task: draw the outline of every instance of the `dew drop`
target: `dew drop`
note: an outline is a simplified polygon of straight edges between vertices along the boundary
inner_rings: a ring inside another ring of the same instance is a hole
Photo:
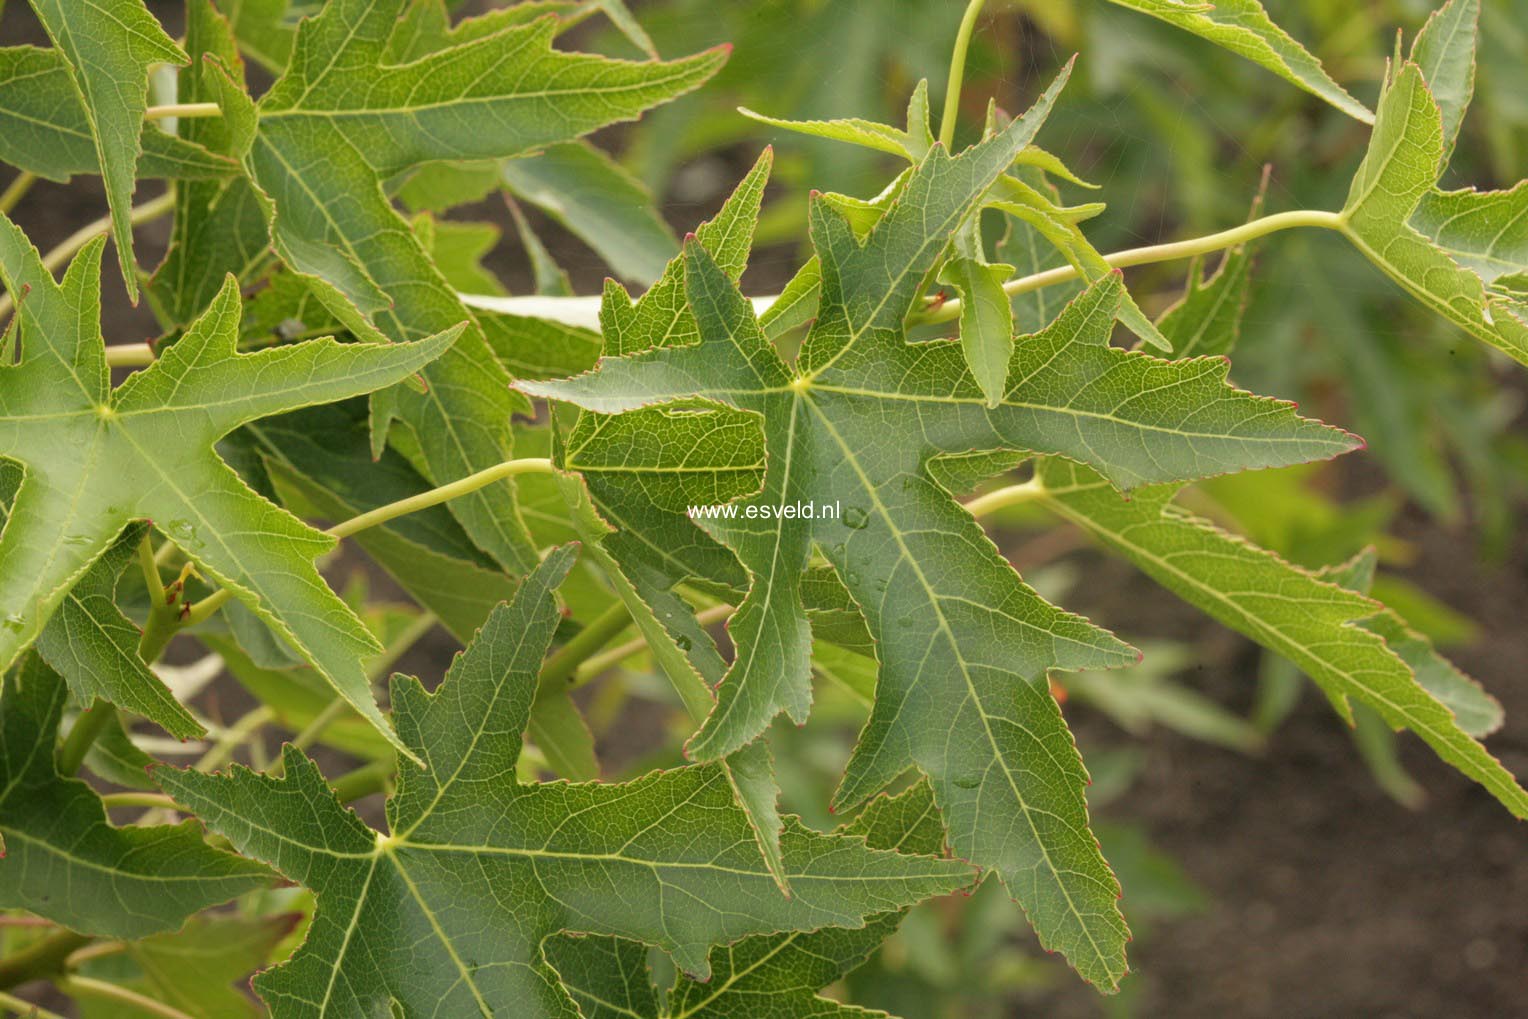
[[[681,651],[686,652],[690,651],[693,645],[691,639],[683,635],[679,635],[674,638],[674,643]]]
[[[183,547],[199,548],[203,545],[197,538],[196,528],[188,521],[181,519],[169,521],[166,531],[170,538]]]
[[[846,526],[856,530],[862,529],[868,524],[869,514],[862,508],[850,506],[844,512],[843,521]]]

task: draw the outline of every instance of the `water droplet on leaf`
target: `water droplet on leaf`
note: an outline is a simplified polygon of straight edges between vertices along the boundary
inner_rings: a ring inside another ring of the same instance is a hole
[[[183,547],[200,548],[202,544],[197,538],[196,527],[188,521],[177,519],[169,522],[166,531],[170,538]]]

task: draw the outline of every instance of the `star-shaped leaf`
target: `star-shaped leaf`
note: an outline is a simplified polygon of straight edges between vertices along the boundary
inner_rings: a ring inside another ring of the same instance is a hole
[[[144,6],[143,0],[31,0],[31,5],[62,58],[70,80],[86,114],[111,209],[112,233],[129,294],[136,300],[137,288],[130,212],[147,103],[148,69],[156,63],[185,64],[187,57]]]
[[[37,637],[76,581],[131,521],[147,519],[179,545],[205,576],[227,588],[324,674],[331,684],[382,732],[394,740],[372,697],[360,659],[378,648],[360,621],[326,585],[312,563],[335,542],[254,493],[212,450],[213,443],[243,423],[284,411],[362,394],[408,377],[448,348],[459,329],[408,345],[344,344],[322,339],[239,355],[235,350],[240,310],[239,288],[230,278],[207,312],[153,364],[112,391],[100,329],[100,240],[87,247],[57,284],[19,229],[0,217],[0,275],[9,293],[25,294],[18,306],[22,362],[0,367],[0,456],[21,463],[26,471],[0,539],[0,663],[6,666]]]
[[[711,979],[703,983],[681,974],[660,1003],[641,944],[615,938],[561,937],[548,942],[547,956],[588,1019],[850,1019],[884,1015],[819,996],[819,991],[858,967],[899,926],[904,910],[875,916],[860,929],[828,928],[812,932],[750,937],[711,952]],[[924,782],[894,797],[876,797],[858,818],[840,829],[843,834],[863,837],[870,848],[911,853],[937,853],[943,846],[943,826],[928,785]]]
[[[118,938],[138,938],[179,927],[187,916],[268,882],[270,874],[261,864],[210,848],[199,838],[194,821],[174,826],[113,827],[97,794],[85,782],[58,774],[54,761],[56,737],[68,693],[62,679],[33,654],[5,677],[0,703],[0,830],[4,853],[0,860],[0,908],[24,908],[83,933]]]
[[[973,521],[927,473],[934,457],[990,449],[1047,450],[1097,465],[1119,487],[1334,456],[1355,446],[1354,437],[1295,416],[1290,406],[1224,386],[1226,362],[1218,357],[1172,362],[1107,346],[1123,289],[1116,273],[1094,283],[1046,331],[1016,340],[1004,399],[990,409],[955,340],[907,343],[903,323],[921,297],[922,282],[955,231],[1028,140],[1021,122],[955,159],[936,145],[862,245],[850,225],[819,200],[812,208],[812,234],[822,272],[821,308],[794,367],[766,341],[746,299],[697,241],[687,242],[686,282],[700,342],[603,359],[596,372],[561,382],[519,383],[522,390],[609,414],[656,404],[702,400],[756,415],[763,425],[766,467],[761,491],[697,522],[734,551],[750,575],[748,593],[728,627],[738,649],[713,712],[687,749],[698,759],[714,759],[748,743],[782,710],[802,722],[810,705],[809,633],[802,592],[802,575],[814,546],[825,554],[863,613],[879,648],[882,672],[876,705],[838,794],[840,803],[856,804],[915,764],[932,778],[957,854],[999,871],[1028,910],[1044,944],[1064,950],[1084,975],[1111,989],[1123,973],[1125,929],[1115,905],[1117,886],[1087,828],[1081,764],[1044,679],[1047,668],[1105,668],[1131,663],[1134,651],[1083,620],[1052,607],[1022,582]],[[813,517],[785,510],[812,505]]]
[[[1175,486],[1153,486],[1124,502],[1098,474],[1078,465],[1049,460],[1038,471],[1044,502],[1166,587],[1216,619],[1290,660],[1315,681],[1341,716],[1352,723],[1351,699],[1372,707],[1392,728],[1413,730],[1444,760],[1484,787],[1518,817],[1528,817],[1528,793],[1470,733],[1490,728],[1491,702],[1388,609],[1364,595],[1318,577],[1171,504]]]
[[[726,54],[718,49],[673,62],[629,62],[556,50],[550,44],[563,23],[550,14],[522,24],[535,5],[492,12],[448,29],[438,0],[334,0],[298,28],[290,65],[254,109],[231,79],[223,90],[224,109],[239,119],[242,159],[266,206],[275,250],[357,335],[411,341],[467,321],[469,326],[455,348],[427,371],[428,390],[391,389],[373,396],[373,450],[379,452],[394,419],[407,426],[410,457],[431,482],[441,485],[504,460],[510,456],[509,418],[521,405],[479,327],[384,191],[384,183],[432,161],[496,159],[528,153],[626,119],[699,85],[721,65]],[[533,545],[515,508],[513,483],[507,480],[453,500],[449,508],[483,550],[517,572],[535,563]]]
[[[279,781],[238,768],[223,776],[164,769],[163,787],[245,851],[314,890],[319,906],[306,942],[290,961],[255,978],[255,987],[277,1016],[401,1014],[579,1016],[542,953],[542,942],[561,931],[611,935],[660,946],[686,971],[704,980],[711,972],[710,948],[754,934],[845,926],[968,883],[971,871],[957,861],[871,849],[859,837],[817,834],[787,820],[781,844],[793,895],[785,898],[769,875],[721,768],[709,765],[657,772],[627,784],[520,784],[514,775],[542,658],[559,618],[551,592],[573,563],[574,548],[564,545],[524,581],[513,602],[497,609],[433,695],[408,677],[394,677],[392,700],[400,732],[429,768],[402,765],[398,789],[387,805],[388,834],[372,830],[339,804],[310,760],[289,747]]]

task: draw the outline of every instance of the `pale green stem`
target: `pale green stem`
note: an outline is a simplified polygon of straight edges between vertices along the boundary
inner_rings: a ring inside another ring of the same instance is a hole
[[[964,504],[966,510],[977,517],[991,513],[1006,507],[1036,500],[1044,497],[1046,490],[1042,483],[1036,478],[1023,483],[1001,488],[973,499]]]
[[[573,674],[570,689],[583,686],[630,658],[648,650],[649,646],[645,638],[636,638],[609,650],[590,657],[580,664]],[[695,619],[702,626],[708,626],[726,619],[736,610],[729,604],[721,604],[704,609],[696,614]]]
[[[186,103],[166,104],[148,107],[143,115],[146,120],[153,120],[174,118],[179,119],[189,119],[219,117],[223,114],[221,107],[215,102],[205,102],[201,103]]]
[[[193,769],[200,772],[209,772],[227,762],[237,748],[249,740],[262,727],[275,719],[275,711],[268,706],[262,705],[244,715],[223,733],[212,747],[193,765]]]
[[[0,195],[0,214],[9,214],[30,189],[37,179],[36,175],[26,171],[21,171]]]
[[[66,1019],[62,1015],[20,998],[4,992],[0,992],[0,1007],[26,1019]]]
[[[187,1014],[167,1004],[138,993],[120,985],[93,978],[76,975],[70,975],[57,982],[60,989],[73,996],[92,997],[137,1010],[166,1019],[194,1019]]]
[[[1185,258],[1231,248],[1260,237],[1291,228],[1310,227],[1342,231],[1344,223],[1341,214],[1318,210],[1294,210],[1258,218],[1240,226],[1213,234],[1181,241],[1124,250],[1103,256],[1105,261],[1113,269]],[[1067,265],[1008,281],[1003,284],[1004,291],[1011,296],[1078,279],[1080,274],[1075,266]],[[913,320],[919,323],[935,323],[953,320],[959,317],[961,305],[959,300],[948,300],[914,315]]]
[[[964,73],[970,41],[977,21],[985,4],[985,0],[969,0],[957,33],[951,59],[940,125],[939,140],[948,150],[953,143]]]
[[[369,511],[329,528],[325,533],[338,538],[347,537],[367,528],[381,524],[398,517],[440,504],[480,489],[494,482],[525,473],[552,473],[556,470],[548,458],[523,458],[501,463],[453,482]],[[187,626],[202,622],[216,612],[232,595],[225,587],[195,605],[185,621]]]
[[[420,639],[432,629],[438,620],[433,613],[426,612],[422,614],[398,637],[368,669],[368,679],[373,682],[382,674],[386,672]],[[295,748],[305,750],[316,743],[331,724],[350,709],[349,701],[337,696],[322,709],[290,742]],[[279,779],[284,773],[284,761],[278,756],[266,773]]]
[[[631,615],[626,603],[618,600],[582,629],[561,648],[547,659],[539,673],[538,688],[542,690],[555,689],[571,680],[579,666],[631,624]]]
[[[102,794],[100,798],[107,808],[120,807],[142,807],[175,810],[180,809],[175,801],[167,795],[140,791],[128,791]]]
[[[331,784],[332,791],[341,802],[348,803],[368,795],[384,791],[394,771],[394,761],[378,761],[361,766],[335,779]]]
[[[101,699],[95,699],[90,707],[80,712],[57,754],[57,769],[61,775],[71,776],[79,770],[90,748],[99,735],[117,716],[115,706]]]
[[[1103,260],[1112,267],[1126,267],[1165,261],[1223,250],[1255,238],[1290,228],[1311,227],[1347,232],[1341,214],[1317,210],[1297,210],[1264,217],[1226,231],[1187,240],[1126,250],[1104,255]],[[514,314],[545,318],[567,324],[588,326],[593,320],[602,299],[597,296],[504,298],[485,295],[458,294],[468,306]],[[1003,289],[1012,296],[1077,279],[1080,273],[1069,265],[1008,281]],[[930,299],[924,309],[911,315],[912,324],[939,323],[959,318],[961,301]],[[761,314],[777,300],[779,294],[751,298],[756,314]]]
[[[94,238],[106,235],[111,228],[110,216],[99,219],[81,228],[42,257],[42,263],[50,272],[54,272]],[[129,215],[130,224],[137,226],[152,221],[172,211],[175,203],[174,192],[172,188],[164,194],[132,209]],[[14,305],[13,295],[8,292],[0,296],[0,321],[10,312]]]
[[[152,541],[152,531],[146,531],[138,547],[138,558],[151,604],[164,601],[164,590]]]
[[[111,345],[106,348],[106,361],[109,367],[142,367],[153,363],[155,356],[148,343],[133,344]]]
[[[328,529],[326,533],[337,538],[343,538],[398,517],[430,507],[478,490],[494,482],[523,473],[552,473],[556,470],[548,458],[523,458],[502,463],[473,474],[459,480],[389,504],[352,518]]]

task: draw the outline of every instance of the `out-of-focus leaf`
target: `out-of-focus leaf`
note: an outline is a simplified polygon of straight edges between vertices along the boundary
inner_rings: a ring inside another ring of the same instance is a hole
[[[599,253],[619,277],[646,285],[657,279],[678,249],[678,242],[656,210],[652,197],[641,183],[587,142],[571,142],[549,146],[539,153],[505,161],[501,171],[505,186],[517,197],[542,209]]]
[[[233,914],[194,916],[183,929],[127,944],[125,957],[135,971],[130,979],[110,955],[83,964],[82,974],[123,984],[194,1019],[256,1019],[260,1014],[254,1002],[235,985],[243,983],[249,973],[265,966],[277,944],[295,928],[300,916],[291,913],[249,917]],[[83,1019],[163,1019],[165,1014],[115,999],[109,1002],[83,996],[76,999]]]
[[[224,180],[188,181],[177,189],[174,227],[168,252],[147,285],[147,294],[161,318],[173,329],[184,329],[212,302],[228,273],[245,283],[270,252],[264,217],[251,184],[240,174]],[[242,68],[229,25],[208,0],[188,0],[185,46],[193,62],[179,74],[177,99],[185,103],[214,102],[217,91],[204,80],[204,58],[210,54],[222,59],[230,74],[242,78]],[[183,119],[179,125],[180,136],[223,155],[232,152],[232,131],[221,117]]]
[[[1115,3],[1160,19],[1195,34],[1257,63],[1364,123],[1372,123],[1375,115],[1333,80],[1315,57],[1271,20],[1259,0],[1217,0],[1213,3],[1194,0],[1110,0]]]
[[[1372,707],[1391,727],[1412,729],[1444,760],[1481,785],[1517,816],[1528,816],[1528,795],[1506,769],[1466,731],[1452,710],[1414,672],[1412,648],[1388,645],[1386,637],[1395,635],[1384,607],[1364,596],[1324,580],[1171,505],[1171,486],[1140,490],[1126,503],[1089,469],[1048,459],[1041,469],[1047,504],[1205,613],[1296,663],[1322,690],[1340,716],[1351,722],[1350,698]]]

